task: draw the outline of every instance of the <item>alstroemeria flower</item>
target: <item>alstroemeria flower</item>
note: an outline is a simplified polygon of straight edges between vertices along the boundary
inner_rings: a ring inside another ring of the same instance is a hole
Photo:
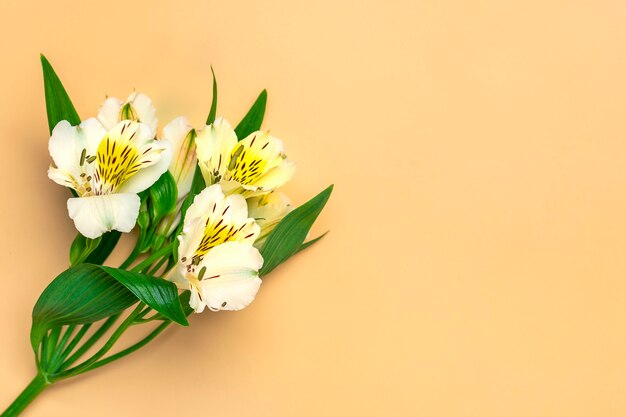
[[[78,231],[86,237],[94,239],[108,231],[115,230],[123,232],[130,232],[136,223],[140,205],[140,200],[137,194],[151,186],[168,168],[171,157],[170,143],[153,140],[152,130],[146,124],[129,121],[120,122],[107,132],[98,120],[91,118],[84,121],[78,126],[72,126],[66,121],[59,122],[53,130],[49,143],[49,151],[54,163],[49,169],[48,174],[49,178],[61,185],[74,189],[79,197],[71,198],[67,202],[69,215],[73,220]]]
[[[195,147],[195,142],[196,132],[189,124],[185,117],[178,117],[163,128],[162,140],[170,142],[172,146],[173,154],[169,170],[176,182],[178,191],[178,202],[176,210],[171,214],[162,219],[156,232],[163,236],[169,235],[178,225],[180,221],[180,208],[184,200],[187,196],[191,188],[197,162]]]
[[[116,126],[120,121],[127,120],[135,121],[143,123],[149,127],[152,131],[152,139],[156,135],[158,119],[156,117],[156,110],[150,98],[142,93],[134,92],[124,101],[114,97],[110,97],[106,99],[100,108],[97,118],[104,127],[109,130]]]
[[[295,164],[287,159],[283,151],[283,142],[266,132],[260,131],[255,132],[238,142],[236,134],[228,122],[221,118],[199,132],[196,141],[198,161],[206,183],[211,184],[220,183],[227,194],[239,193],[247,197],[264,194],[272,191],[285,184],[293,175],[295,171]]]
[[[247,200],[248,210],[248,215],[253,218],[260,227],[260,233],[254,245],[259,248],[262,246],[270,232],[275,228],[285,215],[287,215],[292,209],[291,200],[283,193],[275,190],[274,192],[251,198]]]
[[[208,187],[196,196],[186,215],[182,233],[179,237],[179,261],[167,277],[179,286],[179,288],[191,291],[190,305],[197,313],[202,312],[206,306],[212,310],[239,310],[247,306],[254,298],[261,284],[257,271],[263,266],[263,259],[253,244],[259,233],[259,226],[248,216],[246,203],[242,195],[225,195],[218,184]]]

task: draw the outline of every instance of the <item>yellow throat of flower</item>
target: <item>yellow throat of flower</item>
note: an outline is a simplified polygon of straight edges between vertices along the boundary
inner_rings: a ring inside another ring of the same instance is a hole
[[[142,165],[139,161],[139,152],[135,145],[129,141],[119,140],[113,140],[108,136],[101,141],[98,147],[96,157],[98,165],[94,173],[96,181],[101,186],[96,192],[97,194],[114,191],[135,174],[140,169]]]
[[[227,213],[231,206],[226,206],[222,213],[214,213],[216,206],[214,205],[212,214],[207,221],[202,239],[195,252],[192,259],[192,264],[197,265],[206,254],[214,247],[229,241],[238,240],[239,236],[236,235],[249,223],[244,223],[239,227],[233,224],[226,224],[223,217]],[[241,237],[244,239],[251,237],[249,236]]]
[[[242,144],[237,145],[231,154],[230,163],[228,167],[229,178],[227,179],[236,181],[241,184],[246,185],[255,181],[262,173],[268,161],[254,151],[252,147],[256,138],[251,141],[250,147],[246,147]],[[261,150],[265,148],[262,146]],[[264,145],[266,146],[270,143]]]

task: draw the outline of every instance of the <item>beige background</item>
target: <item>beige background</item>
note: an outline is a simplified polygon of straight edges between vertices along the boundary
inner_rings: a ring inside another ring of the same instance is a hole
[[[133,87],[153,97],[162,123],[184,113],[200,126],[210,104],[210,64],[215,65],[220,87],[219,113],[237,122],[262,88],[270,90],[266,126],[285,141],[289,156],[300,164],[298,174],[287,190],[300,203],[334,181],[337,190],[314,230],[333,229],[325,241],[281,267],[267,280],[253,306],[242,312],[195,316],[191,329],[173,328],[147,348],[125,360],[44,392],[25,416],[482,416],[625,416],[626,410],[626,3],[617,1],[493,0],[279,1],[106,1],[4,2],[0,7],[0,127],[2,192],[0,290],[0,404],[6,405],[35,374],[28,340],[31,308],[48,281],[66,266],[67,250],[75,232],[65,213],[66,191],[47,180],[47,132],[38,52],[44,52],[58,71],[83,117],[94,115],[105,94],[125,96]]]

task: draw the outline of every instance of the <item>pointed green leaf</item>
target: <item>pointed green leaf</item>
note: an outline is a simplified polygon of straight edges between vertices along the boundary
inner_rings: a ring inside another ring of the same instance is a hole
[[[263,90],[258,97],[248,112],[235,129],[238,140],[241,140],[250,134],[260,129],[265,113],[267,98],[267,91]]]
[[[211,69],[213,80],[213,87],[212,102],[209,114],[207,118],[206,124],[209,125],[213,123],[215,121],[216,115],[217,104],[218,94],[217,86],[215,74],[212,66],[211,65]]]
[[[326,236],[329,232],[328,231],[324,233],[316,238],[313,239],[306,242],[301,245],[297,252],[299,252],[306,249],[314,244],[319,241]]]
[[[70,251],[70,265],[74,266],[78,264],[83,263],[93,251],[97,249],[101,242],[102,238],[101,236],[95,239],[90,239],[78,233],[71,246]]]
[[[187,317],[195,311],[190,305],[190,298],[191,294],[189,290],[184,290],[179,296],[180,303],[182,307],[184,313]],[[160,312],[152,316],[152,320],[162,320],[167,319]]]
[[[299,251],[311,227],[324,207],[332,192],[333,186],[331,185],[315,197],[286,215],[268,236],[261,250],[261,253],[264,259],[264,264],[260,272],[261,276],[266,275],[283,262]]]
[[[64,87],[51,65],[44,55],[41,55],[41,60],[43,72],[46,106],[49,129],[50,133],[59,121],[66,120],[73,126],[80,124],[80,118]]]
[[[190,307],[190,302],[191,292],[188,290],[181,292],[179,298],[184,311],[185,315],[188,316],[194,312],[194,309]]]
[[[175,284],[169,281],[135,272],[103,266],[101,268],[126,287],[138,298],[153,309],[169,319],[184,326],[189,325],[180,302],[177,288]]]
[[[31,342],[33,349],[37,352],[38,346],[45,334],[54,327],[63,325],[92,323],[115,314],[119,313],[136,302],[137,298],[123,285],[109,275],[98,266],[89,264],[81,264],[66,270],[56,277],[41,294],[34,307],[32,315]]]

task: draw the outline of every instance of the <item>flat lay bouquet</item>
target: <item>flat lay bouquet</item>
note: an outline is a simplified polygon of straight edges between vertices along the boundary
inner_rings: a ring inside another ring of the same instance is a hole
[[[127,99],[107,98],[95,116],[81,120],[61,82],[48,61],[42,56],[46,105],[50,136],[47,147],[52,158],[47,177],[68,190],[67,211],[78,232],[69,250],[69,268],[57,275],[43,291],[33,309],[30,339],[35,358],[37,373],[33,380],[1,416],[17,416],[47,387],[56,382],[88,372],[126,356],[147,344],[172,324],[187,326],[190,314],[243,309],[253,301],[265,276],[287,259],[319,240],[321,236],[309,240],[309,230],[324,207],[332,191],[332,185],[301,206],[294,207],[280,188],[294,176],[295,165],[285,154],[282,141],[261,128],[268,96],[264,90],[242,120],[234,127],[224,118],[217,118],[217,86],[214,73],[212,99],[207,104],[207,124],[195,128],[182,116],[159,128],[154,103],[144,94],[134,91]],[[124,232],[136,237],[134,248],[120,266],[104,265]],[[145,327],[145,334],[129,345],[119,347],[116,343],[128,329],[137,326]]]

